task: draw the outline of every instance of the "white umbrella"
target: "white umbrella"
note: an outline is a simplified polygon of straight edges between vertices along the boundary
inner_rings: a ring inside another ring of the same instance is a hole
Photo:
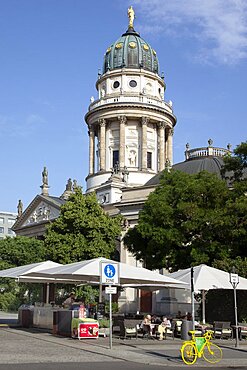
[[[32,272],[36,272],[42,270],[49,269],[54,267],[61,266],[61,264],[49,260],[47,261],[46,261],[35,263],[20,266],[7,269],[3,270],[0,270],[0,277],[13,278],[20,280],[22,277],[25,278],[25,275]],[[36,281],[34,282],[38,282],[41,280],[32,279],[28,280],[28,278],[26,278],[25,282],[31,282]]]
[[[193,292],[202,292],[202,318],[204,324],[205,322],[205,291],[212,289],[231,289],[232,287],[229,278],[229,273],[206,265],[203,264],[193,267],[194,275],[194,287]],[[187,268],[170,274],[169,276],[174,277],[172,278],[178,279],[190,285],[191,279],[191,268]],[[239,277],[239,283],[236,289],[247,290],[247,279]]]
[[[75,281],[65,281],[64,278],[61,282],[59,279],[55,279],[47,276],[48,277],[31,277],[27,276],[27,274],[32,273],[36,273],[40,271],[40,270],[45,271],[46,269],[55,268],[53,267],[63,266],[60,264],[49,260],[41,262],[35,263],[20,266],[2,270],[0,270],[0,277],[9,278],[13,278],[20,282],[44,283],[47,283],[46,298],[46,302],[48,302],[49,298],[49,283],[56,283],[63,282],[75,284]]]
[[[171,283],[161,284],[146,284],[148,283],[140,284],[122,284],[121,287],[124,288],[131,288],[144,290],[152,292],[155,291],[166,288],[167,288],[188,289],[190,289],[189,288],[188,284],[180,282],[182,283],[178,284]]]
[[[96,283],[100,283],[101,271],[101,262],[112,263],[116,263],[116,261],[100,257],[94,259],[77,262],[52,268],[47,270],[29,273],[28,276],[37,277],[46,277],[60,279],[69,279],[79,281],[83,281]],[[159,284],[163,286],[178,285],[184,285],[184,283],[178,280],[166,275],[162,275],[156,272],[149,270],[145,268],[132,266],[124,263],[119,262],[119,270],[120,284]]]

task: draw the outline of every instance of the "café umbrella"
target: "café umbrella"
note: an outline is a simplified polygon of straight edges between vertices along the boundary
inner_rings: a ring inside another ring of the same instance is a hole
[[[93,259],[77,262],[65,265],[58,266],[48,269],[31,272],[27,275],[30,277],[39,277],[46,278],[44,277],[59,279],[72,280],[91,283],[96,283],[100,284],[101,280],[101,263],[117,264],[115,261],[101,257]],[[167,275],[160,274],[142,267],[133,266],[118,261],[119,269],[119,277],[120,285],[127,284],[158,284],[163,287],[168,286],[177,286],[184,285],[184,283]]]
[[[232,289],[232,286],[229,280],[229,273],[225,271],[208,266],[204,264],[196,266],[185,269],[179,270],[170,274],[171,278],[177,279],[191,285],[187,285],[192,287],[192,293],[197,292],[201,292],[202,296],[202,322],[205,323],[205,298],[207,290],[216,289]],[[239,277],[239,283],[237,289],[243,290],[247,290],[247,279]]]
[[[48,304],[49,296],[49,283],[58,283],[63,282],[75,284],[75,281],[65,281],[65,279],[61,280],[57,279],[47,276],[43,277],[33,276],[28,276],[28,274],[34,273],[38,273],[40,270],[45,271],[48,269],[60,266],[62,266],[61,264],[48,260],[46,261],[38,262],[30,264],[14,267],[2,270],[0,270],[0,278],[12,278],[19,282],[34,283],[47,283],[46,296],[46,301]]]

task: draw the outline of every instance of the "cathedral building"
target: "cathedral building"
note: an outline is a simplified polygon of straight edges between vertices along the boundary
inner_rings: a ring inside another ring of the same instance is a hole
[[[223,156],[230,151],[230,145],[226,149],[214,148],[210,139],[207,147],[191,149],[186,145],[185,158],[184,162],[173,165],[173,137],[177,120],[174,114],[171,101],[165,102],[166,83],[163,76],[160,72],[157,53],[148,42],[146,42],[134,28],[134,12],[131,6],[128,10],[128,28],[120,37],[107,48],[104,58],[102,73],[98,74],[96,84],[98,99],[91,97],[88,111],[85,116],[85,121],[88,128],[89,140],[89,172],[86,178],[86,193],[95,192],[99,201],[107,212],[113,216],[121,213],[126,221],[117,246],[121,262],[138,265],[135,259],[124,247],[122,239],[129,227],[134,227],[138,222],[138,215],[146,199],[158,184],[161,172],[166,168],[172,168],[191,173],[196,173],[202,170],[217,173],[220,177],[220,169],[223,163]],[[42,238],[47,224],[58,217],[60,208],[77,185],[69,179],[64,192],[61,196],[50,196],[49,192],[47,168],[42,173],[41,194],[36,196],[23,212],[21,206],[18,212],[18,218],[12,229],[19,235],[32,236]],[[163,290],[156,294],[142,292],[132,289],[128,289],[119,296],[119,302],[122,307],[123,311],[130,312],[140,311],[161,313],[168,312],[177,312],[180,299],[176,290]]]

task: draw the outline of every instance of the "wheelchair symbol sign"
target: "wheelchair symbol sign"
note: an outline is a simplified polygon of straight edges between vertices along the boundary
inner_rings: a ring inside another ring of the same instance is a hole
[[[119,266],[117,262],[116,263],[102,262],[101,269],[101,283],[104,284],[119,284],[119,273],[118,268]]]

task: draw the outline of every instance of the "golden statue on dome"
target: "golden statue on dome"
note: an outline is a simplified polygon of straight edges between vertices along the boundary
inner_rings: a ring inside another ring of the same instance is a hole
[[[134,19],[135,17],[135,13],[132,6],[131,5],[128,9],[128,13],[129,23],[128,28],[133,28]]]

